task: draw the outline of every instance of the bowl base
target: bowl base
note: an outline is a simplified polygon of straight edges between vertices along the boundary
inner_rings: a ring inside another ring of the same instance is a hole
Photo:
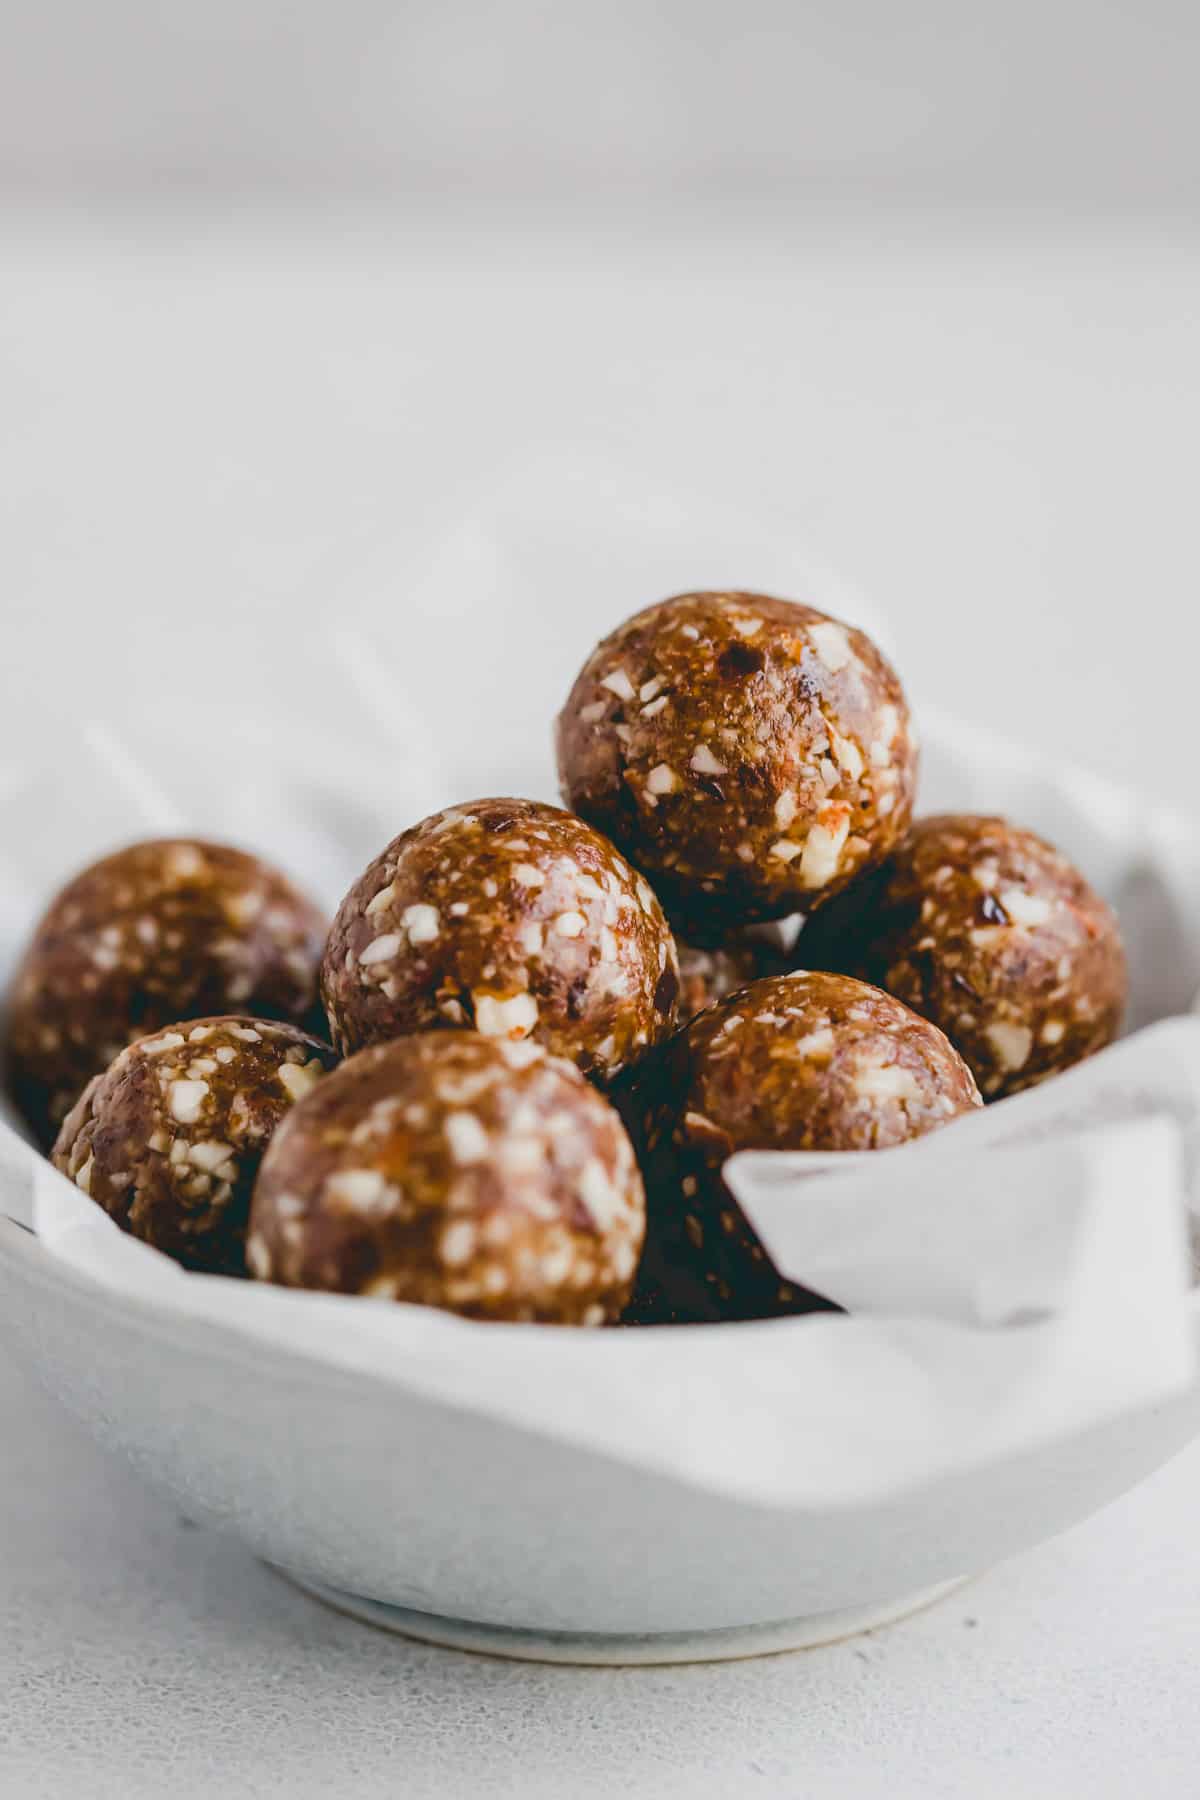
[[[276,1567],[285,1579],[327,1606],[386,1631],[440,1647],[522,1661],[597,1666],[617,1666],[717,1662],[817,1647],[896,1621],[949,1595],[972,1578],[960,1577],[896,1599],[757,1625],[675,1633],[601,1634],[533,1630],[450,1618],[360,1597]]]

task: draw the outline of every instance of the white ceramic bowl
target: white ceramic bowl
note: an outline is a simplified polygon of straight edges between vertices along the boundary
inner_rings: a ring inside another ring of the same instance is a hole
[[[77,1417],[193,1518],[236,1533],[260,1555],[306,1581],[406,1610],[402,1626],[419,1634],[523,1653],[597,1660],[734,1654],[833,1636],[905,1609],[933,1588],[979,1570],[1070,1525],[1142,1479],[1200,1432],[1200,1386],[1163,1407],[965,1477],[941,1481],[863,1509],[800,1512],[743,1505],[444,1406],[425,1405],[388,1383],[339,1374],[315,1358],[276,1354],[237,1330],[197,1324],[158,1304],[119,1298],[49,1255],[20,1226],[0,1221],[0,1313],[10,1340]],[[1199,1303],[1192,1314],[1200,1352]]]
[[[189,1319],[162,1296],[130,1298],[60,1260],[16,1224],[0,1221],[0,1324],[13,1348],[89,1429],[195,1519],[233,1532],[265,1559],[357,1610],[423,1636],[521,1655],[623,1661],[731,1655],[828,1638],[879,1620],[1072,1524],[1143,1478],[1200,1432],[1200,1384],[1162,1405],[964,1474],[934,1478],[868,1504],[805,1509],[750,1504],[489,1418],[464,1406],[423,1400],[394,1382],[343,1372],[312,1355],[267,1346],[251,1330]],[[1200,954],[1190,916],[1163,907],[1200,864],[1193,842],[1156,825],[1135,797],[1078,787],[1069,798],[1037,765],[979,745],[964,757],[960,739],[935,730],[927,786],[932,806],[989,804],[1046,830],[1083,861],[1126,908],[1150,909],[1174,984],[1161,985],[1161,960],[1134,948],[1137,1023],[1180,1007],[1179,973],[1191,988]],[[1136,827],[1137,854],[1116,856],[1112,845]],[[1200,1297],[1192,1296],[1190,1317],[1200,1355]]]

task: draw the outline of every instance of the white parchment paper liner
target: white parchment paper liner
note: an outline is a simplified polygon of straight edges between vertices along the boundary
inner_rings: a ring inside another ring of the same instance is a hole
[[[854,1306],[854,1317],[825,1315],[731,1327],[586,1332],[474,1324],[422,1309],[188,1274],[122,1232],[7,1128],[0,1128],[0,1208],[35,1229],[48,1251],[110,1288],[290,1350],[767,1506],[856,1505],[1157,1403],[1195,1379],[1183,1214],[1200,1102],[1200,1021],[1179,1020],[1142,1034],[1060,1082],[951,1127],[925,1144],[864,1159],[740,1158],[732,1176],[784,1266]],[[302,709],[298,720],[269,705],[228,713],[228,731],[187,746],[164,709],[86,721],[70,743],[56,737],[25,768],[0,769],[0,927],[9,956],[54,885],[89,856],[149,831],[196,830],[242,842],[282,861],[331,902],[385,840],[434,805],[486,792],[552,793],[547,721],[590,640],[649,593],[748,577],[868,620],[770,533],[660,495],[557,474],[545,465],[482,500],[406,573],[390,572],[407,600],[399,635],[380,549],[316,658],[295,661],[276,684]],[[924,811],[951,805],[1004,812],[1056,839],[1118,904],[1130,942],[1137,1024],[1185,1009],[1200,980],[1200,857],[1190,828],[1136,800],[925,714]],[[620,546],[609,592],[592,567],[594,628],[574,615],[561,630],[551,608],[582,539]]]
[[[49,1250],[109,1287],[355,1372],[396,1382],[426,1398],[458,1405],[760,1504],[803,1506],[860,1503],[1075,1431],[1177,1392],[1193,1375],[1179,1206],[1179,1150],[1174,1126],[1153,1120],[1003,1155],[911,1159],[898,1182],[834,1175],[823,1184],[850,1187],[848,1216],[864,1229],[857,1261],[838,1204],[815,1208],[808,1243],[840,1258],[862,1311],[750,1325],[593,1332],[472,1324],[437,1312],[340,1296],[305,1294],[188,1273],[123,1233],[40,1159],[27,1171],[33,1226]],[[921,1243],[939,1246],[926,1264],[917,1253]]]

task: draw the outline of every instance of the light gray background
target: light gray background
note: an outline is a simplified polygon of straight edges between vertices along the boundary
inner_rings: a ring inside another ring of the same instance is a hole
[[[400,7],[383,0],[210,0],[203,8],[153,0],[43,0],[5,10],[0,155],[17,187],[139,195],[171,184],[212,193],[416,197],[571,210],[604,194],[628,204],[775,210],[784,199],[840,213],[853,204],[875,215],[882,201],[1048,213],[1189,212],[1198,198],[1194,77],[1200,22],[1188,0],[1022,0],[965,6],[954,0],[840,0],[836,5],[747,0],[735,7],[708,0],[609,0],[603,8],[542,0],[414,0]]]
[[[37,754],[38,734],[117,707],[130,687],[169,698],[194,739],[222,709],[255,704],[296,645],[320,650],[330,617],[356,610],[401,644],[448,728],[474,719],[453,673],[472,615],[495,636],[486,579],[443,620],[413,608],[410,569],[469,504],[540,454],[737,510],[818,549],[891,615],[916,694],[1194,809],[1200,271],[1196,8],[1180,4],[608,6],[162,5],[46,0],[0,9],[0,739],[6,772]],[[1200,1756],[1193,1673],[1200,1640],[1200,1460],[1189,1454],[1128,1501],[921,1618],[845,1647],[729,1669],[604,1674],[526,1670],[402,1646],[324,1614],[216,1539],[188,1530],[88,1447],[15,1370],[0,1368],[0,1783],[12,1794],[374,1793],[1185,1794]],[[536,597],[558,645],[601,626],[595,526],[584,577]],[[533,687],[547,652],[524,633],[514,655]]]

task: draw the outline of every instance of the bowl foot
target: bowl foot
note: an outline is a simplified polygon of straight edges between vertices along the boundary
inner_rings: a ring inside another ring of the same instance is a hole
[[[562,1664],[614,1666],[715,1662],[817,1647],[893,1622],[932,1604],[961,1587],[971,1577],[960,1577],[896,1599],[758,1625],[674,1633],[604,1634],[540,1631],[450,1618],[360,1597],[278,1568],[284,1579],[333,1609],[387,1631],[436,1646],[518,1660]]]

